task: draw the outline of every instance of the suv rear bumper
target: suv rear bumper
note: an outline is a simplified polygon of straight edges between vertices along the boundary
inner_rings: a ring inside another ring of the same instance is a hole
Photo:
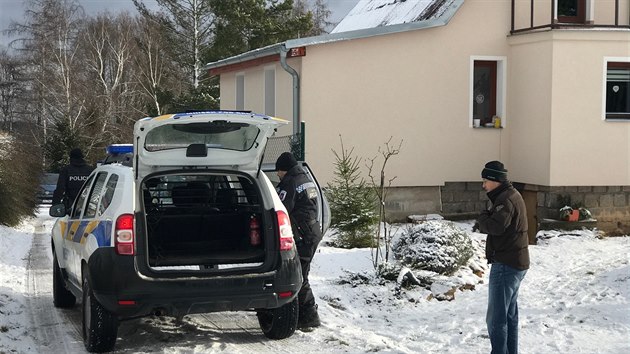
[[[102,247],[94,252],[88,261],[89,277],[95,298],[108,310],[118,315],[120,319],[142,316],[158,313],[174,316],[182,316],[187,314],[269,308],[276,308],[290,302],[297,296],[302,284],[302,279],[300,263],[295,251],[293,257],[283,257],[280,266],[275,270],[269,272],[238,275],[195,276],[163,278],[151,278],[138,274],[133,256],[118,256],[112,247]]]

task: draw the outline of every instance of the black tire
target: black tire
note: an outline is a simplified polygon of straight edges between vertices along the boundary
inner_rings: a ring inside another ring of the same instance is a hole
[[[83,328],[83,339],[85,347],[89,352],[105,352],[113,350],[117,336],[118,322],[117,317],[103,307],[95,298],[92,291],[87,274],[83,274],[83,302],[82,306]]]
[[[297,297],[293,301],[278,308],[265,310],[259,310],[257,313],[258,320],[263,333],[267,338],[274,339],[284,339],[292,336],[296,329],[299,315],[298,301]]]
[[[55,307],[60,308],[69,308],[73,307],[76,303],[76,298],[65,286],[65,282],[55,254],[53,256],[53,302]]]

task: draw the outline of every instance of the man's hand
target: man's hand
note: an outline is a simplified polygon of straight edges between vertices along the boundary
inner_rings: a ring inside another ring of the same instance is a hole
[[[478,232],[479,230],[479,223],[478,221],[473,225],[472,230],[474,232]]]

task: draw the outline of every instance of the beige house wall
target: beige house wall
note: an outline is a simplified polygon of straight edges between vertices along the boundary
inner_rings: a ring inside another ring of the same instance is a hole
[[[535,184],[554,186],[630,185],[629,173],[630,159],[630,126],[625,122],[604,121],[605,57],[624,57],[630,60],[630,33],[611,30],[588,31],[580,30],[557,30],[511,36],[508,40],[511,46],[510,60],[511,64],[509,89],[510,95],[508,113],[513,124],[517,125],[512,131],[509,161],[516,161],[510,171],[514,180]]]
[[[293,117],[293,105],[292,98],[293,78],[288,72],[284,70],[279,62],[273,62],[264,65],[248,68],[240,71],[224,73],[220,75],[220,89],[221,93],[220,108],[227,110],[236,108],[236,76],[240,74],[244,75],[245,94],[244,105],[244,110],[250,110],[257,113],[264,113],[265,109],[264,104],[264,72],[266,68],[275,68],[275,116],[287,120],[292,121]],[[292,125],[290,124],[278,129],[277,136],[292,135]],[[300,60],[294,58],[288,60],[288,64],[300,74]]]
[[[307,159],[317,172],[319,181],[330,181],[333,176],[334,156],[330,148],[340,151],[339,134],[343,137],[345,147],[355,147],[355,154],[366,159],[379,155],[378,150],[391,137],[391,146],[403,141],[400,154],[388,160],[387,176],[396,177],[393,186],[441,186],[447,181],[480,181],[480,172],[484,163],[494,159],[506,159],[508,155],[510,120],[506,120],[506,129],[472,129],[469,115],[471,98],[470,87],[471,56],[506,57],[509,50],[506,40],[509,24],[510,2],[474,2],[466,1],[447,26],[308,47],[306,56],[302,58],[302,119],[307,122]],[[375,174],[380,171],[381,159],[376,159]],[[479,21],[479,18],[493,18],[497,21]]]
[[[378,156],[374,173],[379,173],[382,160],[378,151],[390,137],[392,147],[403,141],[400,154],[389,159],[386,173],[395,186],[441,186],[448,182],[479,180],[481,167],[486,161],[498,159],[506,163],[511,180],[535,185],[558,186],[630,185],[630,125],[626,122],[603,121],[602,114],[605,57],[630,57],[630,33],[617,30],[556,30],[510,36],[510,1],[466,1],[447,26],[326,44],[308,46],[306,56],[288,61],[301,75],[301,119],[306,122],[306,158],[317,173],[318,179],[324,185],[333,179],[334,156],[331,150],[341,151],[339,136],[343,136],[344,144],[365,160]],[[504,129],[473,129],[470,120],[471,93],[470,88],[471,63],[473,59],[486,57],[503,60],[506,70],[505,112],[501,112]],[[258,112],[263,112],[264,70],[265,65],[244,70],[246,91],[245,108]],[[276,62],[276,116],[292,121],[292,77]],[[235,73],[221,74],[221,109],[234,109]],[[604,14],[604,8],[615,1],[597,0],[596,17]],[[627,18],[628,0],[621,0],[626,16],[620,15],[620,19]],[[530,0],[516,0],[517,6],[530,5]],[[289,135],[291,126],[280,131],[277,135]],[[480,17],[493,21],[479,21]]]
[[[630,185],[630,124],[623,122],[606,121],[604,115],[605,100],[604,89],[606,81],[605,57],[622,58],[630,62],[630,32],[601,31],[554,31],[547,35],[553,42],[553,68],[552,99],[553,103],[551,125],[552,138],[551,145],[551,174],[550,185],[593,185]]]
[[[550,118],[552,106],[551,84],[552,70],[552,44],[544,33],[514,35],[509,38],[510,50],[509,63],[510,61],[508,90],[509,94],[508,105],[508,115],[510,123],[510,141],[512,145],[508,157],[510,178],[515,181],[525,182],[533,184],[549,185],[550,179],[550,149],[551,139]]]

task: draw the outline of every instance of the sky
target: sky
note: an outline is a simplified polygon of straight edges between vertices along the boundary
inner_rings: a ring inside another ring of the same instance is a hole
[[[88,14],[95,14],[104,11],[128,11],[135,13],[135,8],[131,0],[78,0]],[[20,21],[24,12],[24,0],[0,0],[0,31],[6,30],[12,21]],[[354,6],[359,0],[328,0],[328,6],[332,13],[329,20],[334,23],[338,23]],[[0,46],[6,46],[10,40],[6,35],[0,35]],[[143,0],[144,3],[151,8],[157,8],[157,3],[153,0]]]
[[[185,316],[180,323],[169,317],[149,317],[121,323],[115,349],[117,353],[328,353],[435,353],[464,354],[487,353],[491,350],[485,324],[488,272],[482,261],[485,235],[472,232],[472,220],[454,224],[470,235],[475,247],[475,255],[470,263],[449,276],[438,276],[430,289],[417,287],[401,290],[392,282],[380,283],[374,280],[370,249],[341,249],[328,246],[332,229],[327,233],[313,260],[310,281],[318,303],[322,326],[310,332],[296,331],[292,337],[278,341],[266,340],[259,328],[255,314],[246,312],[217,313]],[[518,302],[520,321],[519,339],[521,352],[543,354],[570,353],[589,353],[624,354],[630,351],[630,237],[599,238],[597,232],[583,230],[579,231],[540,231],[536,245],[530,245],[531,266],[521,286]],[[0,353],[51,353],[60,352],[85,353],[81,341],[81,306],[60,310],[52,306],[52,284],[50,232],[55,220],[48,216],[48,207],[41,207],[36,217],[15,228],[0,227]],[[437,301],[434,297],[457,284],[469,284],[474,290],[457,290],[452,301]],[[393,230],[394,238],[399,237],[410,224],[397,224]],[[472,274],[471,267],[484,270],[481,277]],[[415,271],[417,275],[427,275],[426,271]]]

